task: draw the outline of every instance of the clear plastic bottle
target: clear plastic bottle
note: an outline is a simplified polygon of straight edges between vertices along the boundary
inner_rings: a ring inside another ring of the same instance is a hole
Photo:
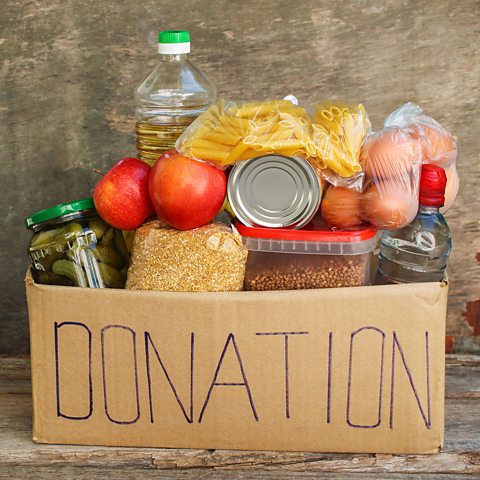
[[[166,151],[174,148],[176,140],[187,126],[211,104],[215,101],[215,89],[209,81],[187,58],[190,48],[190,42],[189,31],[176,30],[159,32],[159,45],[158,50],[161,56],[160,61],[152,72],[140,84],[135,90],[137,151],[138,157],[151,165]]]
[[[393,283],[432,282],[441,281],[444,277],[448,259],[451,249],[451,234],[447,222],[438,209],[444,205],[444,195],[446,183],[446,176],[444,170],[440,167],[428,164],[422,166],[422,171],[420,183],[419,211],[412,223],[405,227],[395,230],[383,231],[381,238],[379,260],[376,280],[376,284]]]

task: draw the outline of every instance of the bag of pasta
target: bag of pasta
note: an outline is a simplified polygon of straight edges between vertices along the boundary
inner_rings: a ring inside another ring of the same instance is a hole
[[[209,162],[220,168],[224,168],[239,161],[274,153],[280,155],[305,157],[314,152],[310,134],[310,119],[304,108],[294,104],[288,100],[278,100],[259,102],[229,102],[221,100],[197,118],[184,132],[176,142],[176,148],[182,155]]]
[[[405,104],[390,114],[386,119],[384,123],[385,127],[396,127],[408,129],[419,138],[422,149],[422,163],[434,164],[444,169],[447,177],[447,182],[445,194],[445,204],[441,211],[443,212],[449,209],[455,199],[459,188],[459,179],[456,169],[457,147],[456,141],[454,137],[434,119],[424,114],[419,106],[411,102]]]
[[[314,155],[310,155],[310,162],[319,169],[323,177],[332,185],[361,189],[363,182],[363,173],[359,158],[361,146],[364,139],[371,130],[371,125],[363,104],[348,103],[336,101],[329,101],[314,105],[314,110],[312,128],[312,138],[315,149]]]

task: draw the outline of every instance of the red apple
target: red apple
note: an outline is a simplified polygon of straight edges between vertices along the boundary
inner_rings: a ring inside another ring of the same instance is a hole
[[[148,179],[151,168],[145,163],[135,158],[124,158],[111,168],[102,178],[95,187],[93,198],[97,212],[103,220],[113,227],[124,230],[133,230],[142,225],[146,218],[155,214],[148,192]]]
[[[151,170],[149,178],[149,187],[150,197],[159,218],[177,229],[184,230],[195,228],[211,222],[222,206],[225,197],[227,181],[225,172],[210,164],[202,162],[184,156],[173,150],[164,153],[157,161]]]

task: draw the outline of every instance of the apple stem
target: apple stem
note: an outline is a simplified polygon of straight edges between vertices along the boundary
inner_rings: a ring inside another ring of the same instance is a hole
[[[93,168],[93,172],[100,175],[104,176],[105,174],[99,170],[95,168],[94,170]]]

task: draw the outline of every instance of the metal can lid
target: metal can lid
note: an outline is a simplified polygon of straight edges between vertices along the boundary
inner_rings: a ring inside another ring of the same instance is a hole
[[[40,223],[54,219],[64,215],[85,210],[95,209],[94,205],[93,198],[86,198],[72,202],[60,204],[50,208],[39,211],[25,219],[25,225],[27,229],[31,229]]]
[[[244,224],[250,226],[260,226],[274,228],[300,228],[308,223],[318,210],[321,197],[321,189],[319,180],[313,168],[307,161],[297,157],[290,157],[271,154],[245,161],[236,164],[230,173],[227,190],[228,199],[232,209],[239,220]]]

